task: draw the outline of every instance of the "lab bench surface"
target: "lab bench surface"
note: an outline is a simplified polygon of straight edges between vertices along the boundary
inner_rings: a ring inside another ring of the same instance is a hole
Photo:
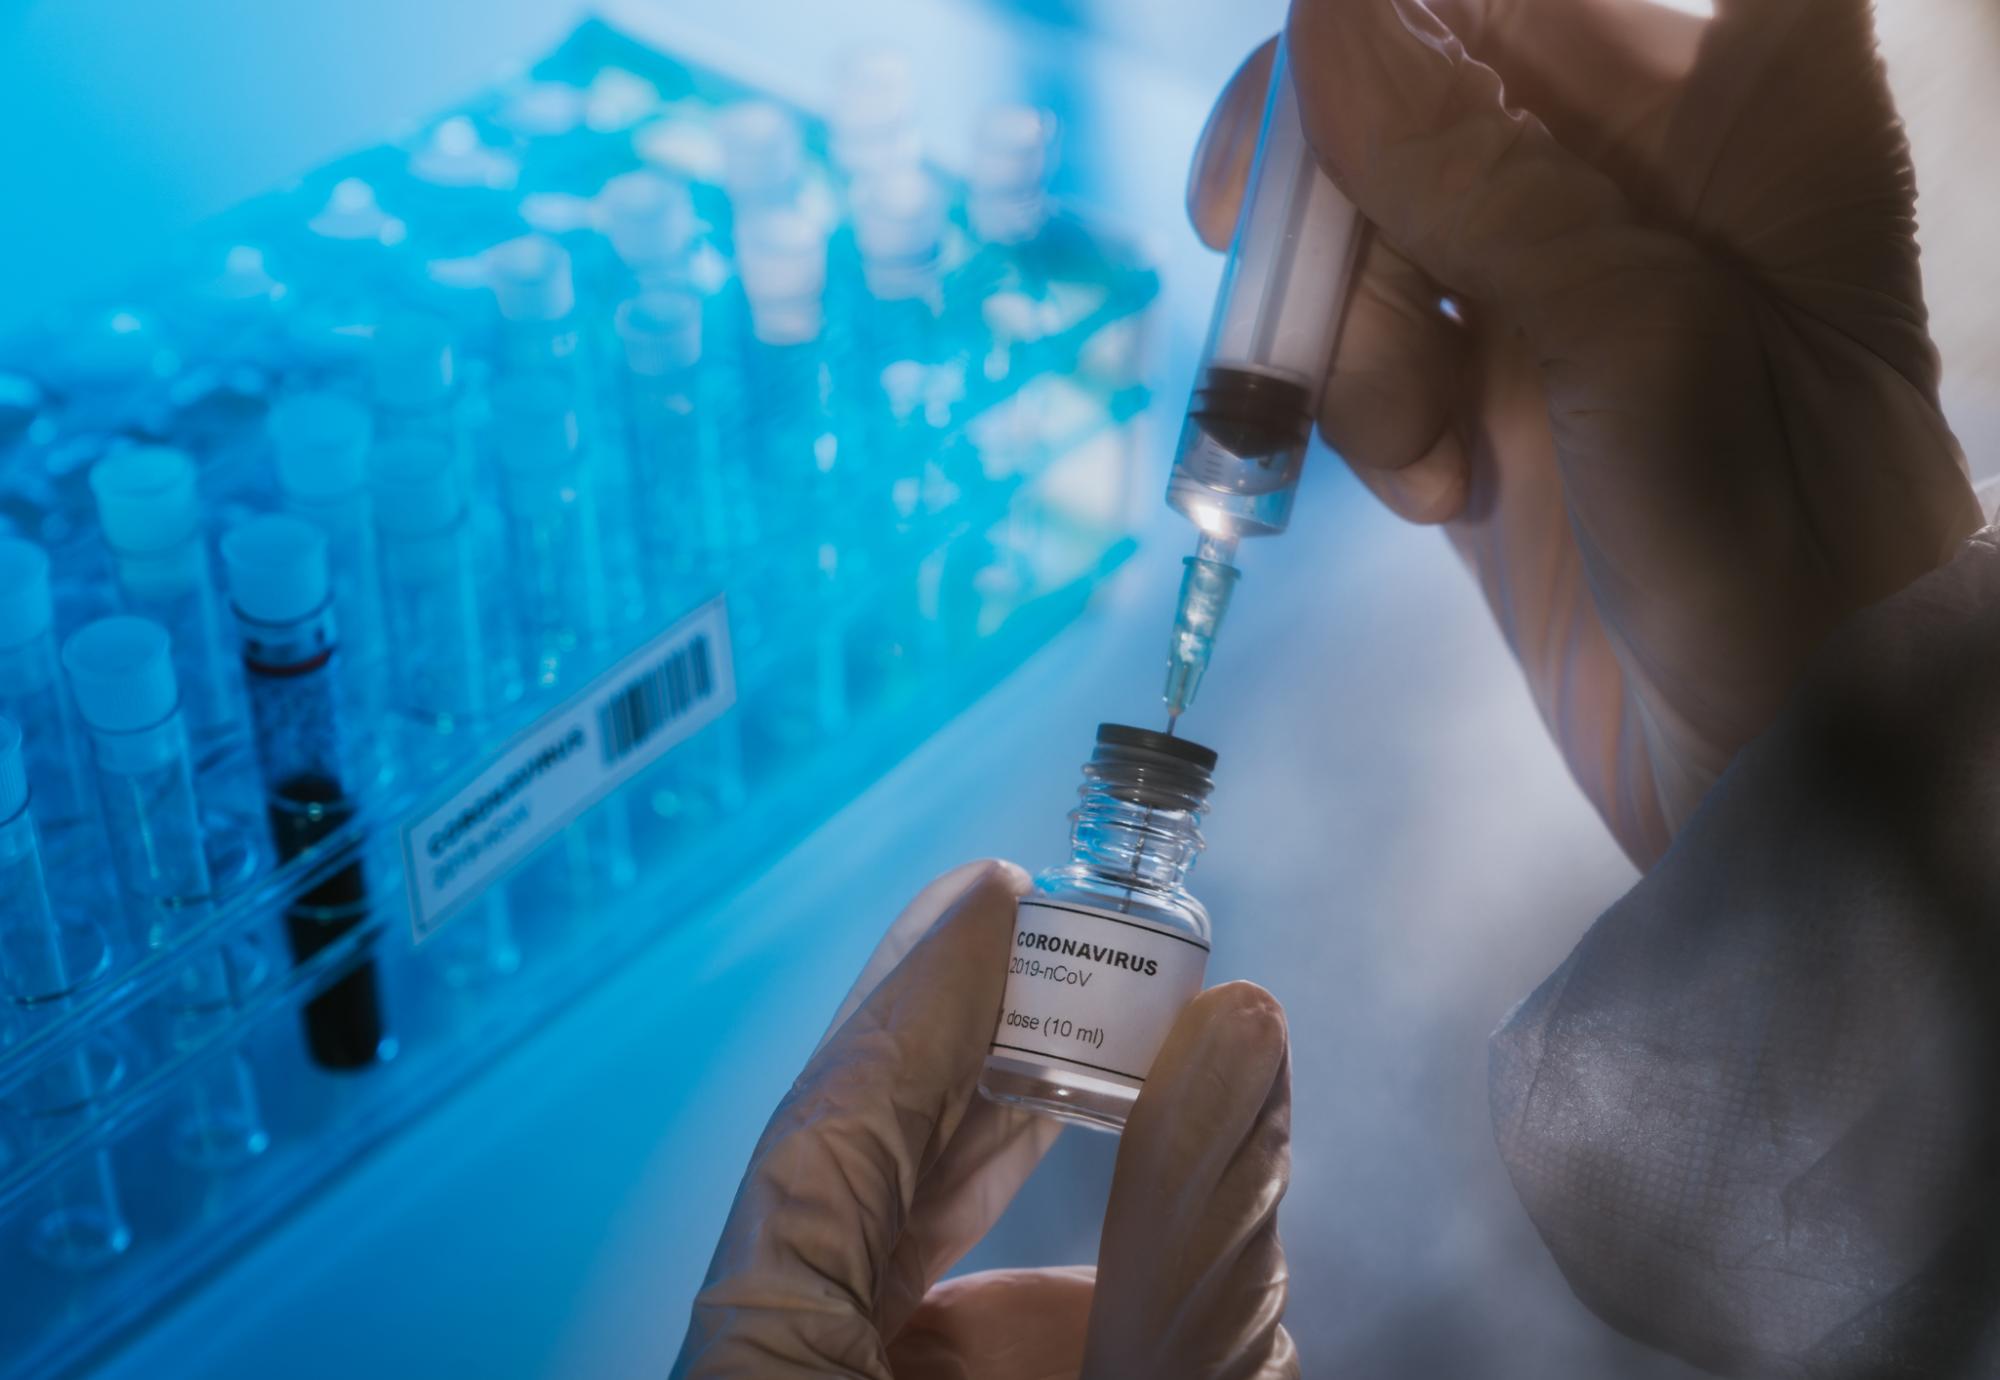
[[[1185,729],[1221,752],[1208,852],[1192,883],[1216,917],[1213,979],[1254,978],[1287,1003],[1295,1046],[1294,1184],[1282,1220],[1293,1273],[1292,1325],[1313,1373],[1363,1377],[1669,1377],[1692,1373],[1619,1339],[1574,1301],[1518,1205],[1492,1147],[1485,1097],[1485,1036],[1631,880],[1630,870],[1564,772],[1472,583],[1438,535],[1403,527],[1377,509],[1334,457],[1314,455],[1290,537],[1252,549],[1218,662]],[[925,880],[966,858],[997,853],[1036,869],[1060,857],[1079,764],[1099,719],[1151,722],[1186,526],[1147,506],[1141,552],[1082,620],[704,923],[676,932],[425,1120],[366,1159],[96,1371],[99,1376],[658,1376],[668,1366],[748,1149],[883,929]],[[959,113],[1003,91],[1066,104],[1074,185],[1150,232],[1169,287],[1147,493],[1157,487],[1215,276],[1180,221],[1181,172],[1212,89],[1278,10],[1260,5],[1209,61],[1178,74],[1149,57],[974,5],[876,3],[801,26],[777,0],[751,0],[700,20],[719,60],[768,35],[749,75],[818,70],[848,40],[893,37],[928,55],[926,101]],[[1089,1260],[1116,1142],[1070,1131],[967,1267]]]

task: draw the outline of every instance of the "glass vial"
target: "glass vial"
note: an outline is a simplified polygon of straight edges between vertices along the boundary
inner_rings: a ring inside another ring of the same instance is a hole
[[[1002,1012],[979,1087],[988,1098],[1096,1129],[1121,1131],[1160,1047],[1180,1012],[1202,988],[1210,942],[1210,917],[1183,882],[1203,843],[1199,828],[1217,755],[1203,746],[1151,730],[1103,723],[1071,821],[1071,860],[1041,874],[1019,904]]]

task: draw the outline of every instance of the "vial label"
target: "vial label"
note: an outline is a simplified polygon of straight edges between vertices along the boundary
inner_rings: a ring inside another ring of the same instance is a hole
[[[413,938],[421,943],[542,843],[604,796],[725,712],[736,699],[726,603],[718,595],[603,672],[568,700],[528,726],[466,780],[400,830]]]
[[[991,1051],[1015,1059],[1048,1060],[1134,1089],[1141,1085],[1178,1014],[1202,989],[1209,947],[1188,935],[1151,921],[1109,910],[1031,897],[1019,903],[1002,1012]]]

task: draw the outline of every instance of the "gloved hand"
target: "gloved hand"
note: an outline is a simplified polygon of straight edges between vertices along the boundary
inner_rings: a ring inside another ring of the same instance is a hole
[[[1838,620],[1939,565],[1980,520],[1937,398],[1938,371],[1919,284],[1910,158],[1876,54],[1867,0],[1719,0],[1708,24],[1641,0],[1295,0],[1288,29],[1293,75],[1312,146],[1374,226],[1320,413],[1321,431],[1383,502],[1409,520],[1443,524],[1476,573],[1572,771],[1635,863],[1649,867],[1738,748],[1768,724],[1806,659]],[[1254,142],[1270,64],[1268,48],[1238,72],[1210,119],[1190,178],[1191,215],[1209,244],[1227,244]]]
[[[911,1380],[1024,1380],[1048,1377],[1297,1377],[1298,1358],[1281,1324],[1287,1277],[1274,1219],[1289,1173],[1289,1061],[1282,1011],[1263,990],[1240,982],[1208,990],[1184,1012],[1162,1050],[1121,1141],[1096,1269],[999,1271],[936,1282],[990,1227],[1055,1137],[1056,1123],[984,1101],[975,1089],[1003,996],[1015,901],[1028,883],[1017,867],[994,862],[964,867],[932,884],[898,920],[826,1038],[760,1138],[719,1243],[676,1368],[676,1377],[866,1376]]]

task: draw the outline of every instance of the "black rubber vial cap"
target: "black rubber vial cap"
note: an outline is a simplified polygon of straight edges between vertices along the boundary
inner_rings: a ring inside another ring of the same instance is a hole
[[[1156,753],[1193,766],[1205,773],[1212,772],[1218,760],[1216,752],[1193,741],[1152,730],[1110,723],[1099,724],[1097,732],[1097,744]]]

